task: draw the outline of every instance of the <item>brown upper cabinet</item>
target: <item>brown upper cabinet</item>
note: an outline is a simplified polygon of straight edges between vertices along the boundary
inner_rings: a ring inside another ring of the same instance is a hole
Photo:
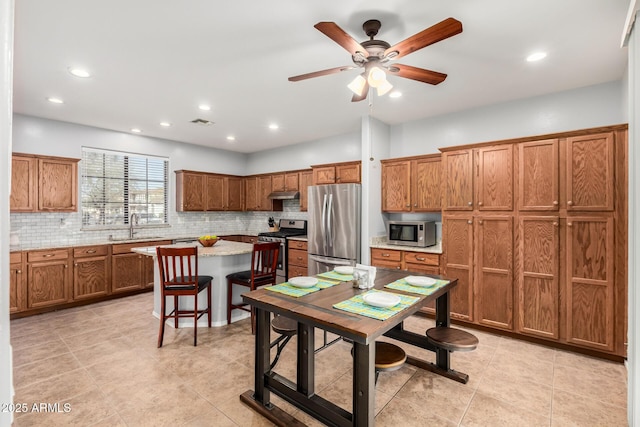
[[[444,191],[443,200],[443,209],[453,211],[509,211],[513,210],[513,144],[505,144],[494,146],[485,146],[480,148],[443,152]]]
[[[300,172],[299,180],[300,190],[300,211],[308,211],[308,187],[313,185],[313,175],[312,170],[309,170]]]
[[[300,188],[299,183],[299,172],[284,172],[280,173],[272,174],[271,179],[272,179],[271,186],[272,191],[299,191]]]
[[[360,183],[361,179],[361,161],[356,161],[354,162],[349,162],[318,165],[312,165],[313,175],[313,185],[331,184],[338,183]]]
[[[386,212],[428,212],[441,210],[441,154],[412,158],[381,160],[382,190],[382,210]]]
[[[10,211],[15,212],[72,212],[77,211],[78,179],[78,173],[77,166],[79,159],[21,154],[15,153],[12,158],[12,174],[10,204]]]
[[[191,211],[241,211],[243,203],[243,181],[242,177],[181,170],[176,171],[176,209],[178,212]]]
[[[263,211],[282,210],[282,201],[280,200],[273,201],[268,197],[272,190],[272,175],[258,175],[258,176],[244,177],[245,187],[245,209],[248,211]]]
[[[518,145],[519,193],[518,191],[519,211],[557,211],[559,207],[559,168],[558,151],[559,143],[558,139],[550,139],[546,140],[525,142]]]

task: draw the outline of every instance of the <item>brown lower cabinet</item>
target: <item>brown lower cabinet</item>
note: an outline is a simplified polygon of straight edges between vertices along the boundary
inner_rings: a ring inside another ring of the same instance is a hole
[[[308,253],[307,251],[308,245],[306,241],[289,240],[288,247],[288,256],[287,260],[288,266],[287,268],[288,278],[294,277],[307,276],[308,274]]]
[[[97,246],[75,247],[73,250],[74,261],[73,270],[74,277],[73,284],[73,299],[75,300],[108,295],[110,291],[110,266],[109,245],[99,245]]]
[[[26,294],[26,277],[23,259],[23,252],[11,252],[10,257],[10,313],[22,311],[26,306],[26,302],[25,298]]]
[[[371,248],[371,265],[376,267],[396,269],[419,273],[436,275],[440,274],[440,254],[420,252],[408,250],[400,250],[376,248]]]
[[[71,259],[69,249],[56,249],[54,250],[47,250],[31,251],[27,252],[27,309],[34,309],[62,304],[71,301],[71,291],[72,277],[69,266]]]
[[[171,244],[171,241],[151,241],[153,242],[117,244],[112,246],[111,269],[112,272],[111,289],[112,294],[153,287],[153,273],[154,269],[153,258],[136,253],[131,252],[131,248],[143,246],[154,246]]]

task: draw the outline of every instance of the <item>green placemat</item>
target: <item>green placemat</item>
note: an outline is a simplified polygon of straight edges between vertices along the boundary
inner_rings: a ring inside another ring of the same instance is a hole
[[[338,284],[337,282],[328,281],[318,277],[318,283],[312,287],[308,288],[301,288],[294,286],[287,282],[267,287],[265,289],[291,296],[295,297],[299,297],[327,288],[334,286]]]
[[[414,293],[424,295],[429,295],[450,282],[446,280],[442,280],[436,279],[436,283],[434,285],[426,287],[419,287],[410,285],[404,278],[395,281],[386,285],[385,284],[385,288],[400,290],[411,293]]]
[[[330,271],[322,273],[321,273],[316,276],[321,277],[322,277],[333,280],[337,280],[341,282],[349,281],[353,280],[353,275],[351,274],[340,274],[334,271]]]
[[[375,307],[364,303],[362,296],[369,293],[378,292],[383,292],[375,289],[373,289],[367,292],[357,295],[349,299],[333,305],[334,308],[361,315],[379,320],[385,320],[391,317],[412,305],[420,299],[418,297],[397,294],[400,298],[400,303],[393,307],[387,308]]]

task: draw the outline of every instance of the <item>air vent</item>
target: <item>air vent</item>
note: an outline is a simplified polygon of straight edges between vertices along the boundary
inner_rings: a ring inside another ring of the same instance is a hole
[[[209,126],[215,123],[208,120],[198,118],[191,121],[191,123],[197,124],[203,126]]]

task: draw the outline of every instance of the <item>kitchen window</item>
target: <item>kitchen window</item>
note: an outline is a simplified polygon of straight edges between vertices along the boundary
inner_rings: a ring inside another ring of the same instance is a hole
[[[139,226],[168,224],[168,158],[105,150],[83,147],[81,166],[81,202],[82,226],[87,228],[94,227],[108,228],[129,225],[131,214],[137,214]]]

